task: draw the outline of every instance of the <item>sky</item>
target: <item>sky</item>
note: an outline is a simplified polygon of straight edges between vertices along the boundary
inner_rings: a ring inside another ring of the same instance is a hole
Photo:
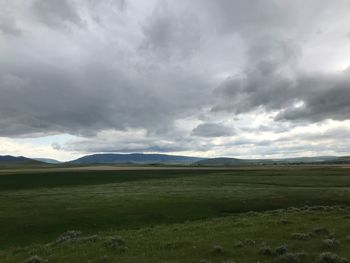
[[[176,154],[206,157],[269,158],[330,155],[350,155],[350,0],[233,0],[190,0],[186,1],[166,0],[0,0],[0,155],[9,154],[19,156],[56,158],[63,161],[94,153],[124,153],[135,152]]]

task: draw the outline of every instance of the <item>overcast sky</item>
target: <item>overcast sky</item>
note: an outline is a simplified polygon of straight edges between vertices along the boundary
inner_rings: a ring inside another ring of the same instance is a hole
[[[0,155],[6,154],[56,158],[60,160],[69,160],[89,153],[106,152],[153,152],[214,157],[227,156],[244,158],[328,155],[350,155],[350,0],[190,0],[186,1],[102,0],[0,0]]]

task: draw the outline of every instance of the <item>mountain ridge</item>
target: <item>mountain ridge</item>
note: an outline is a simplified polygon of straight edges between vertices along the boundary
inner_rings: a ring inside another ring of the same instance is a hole
[[[204,158],[186,156],[175,155],[159,154],[155,154],[133,153],[127,154],[95,154],[84,156],[75,160],[68,162],[74,164],[191,164]]]
[[[106,164],[147,165],[178,165],[201,166],[247,166],[266,165],[311,164],[350,164],[350,156],[327,156],[305,157],[282,158],[260,159],[244,159],[228,157],[205,158],[189,156],[161,154],[133,153],[122,154],[116,153],[99,153],[83,156],[77,159],[65,162],[60,162],[56,160],[47,158],[29,158],[22,156],[0,155],[0,166],[23,165],[41,165],[46,164],[53,165],[57,165],[61,164],[66,165],[83,165]]]

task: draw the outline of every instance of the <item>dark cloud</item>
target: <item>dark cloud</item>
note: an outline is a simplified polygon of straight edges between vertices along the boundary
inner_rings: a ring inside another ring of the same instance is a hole
[[[309,75],[303,75],[299,76],[295,85],[297,92],[294,97],[295,100],[302,102],[302,104],[298,107],[289,106],[281,109],[281,112],[276,116],[276,120],[289,120],[291,121],[296,120],[321,121],[326,119],[343,120],[350,119],[350,70],[345,70],[344,72],[332,74],[326,74],[322,73]]]
[[[286,1],[282,3],[275,1],[253,0],[240,1],[222,0],[213,1],[207,0],[195,2],[204,7],[206,12],[214,19],[216,28],[219,32],[228,33],[237,32],[245,34],[259,34],[265,31],[274,32],[278,30],[283,30],[297,23],[296,17],[297,9],[297,4],[293,4],[292,1]]]
[[[157,7],[146,21],[145,25],[143,27],[143,31],[145,38],[140,48],[154,53],[161,58],[167,59],[176,58],[187,58],[198,48],[201,35],[200,32],[199,23],[195,15],[187,11],[179,13],[165,2]]]
[[[21,30],[18,26],[15,20],[12,16],[5,15],[0,13],[0,32],[6,35],[9,35],[16,36],[20,35],[22,31]]]
[[[55,27],[69,24],[80,25],[83,23],[77,11],[77,7],[73,6],[73,1],[69,0],[49,0],[51,1],[43,0],[35,0],[32,7],[34,13],[38,18],[42,22],[47,25],[51,27]]]
[[[233,130],[223,125],[214,123],[204,123],[200,124],[192,130],[192,134],[193,136],[206,137],[216,137],[229,136],[234,134]]]
[[[104,129],[113,129],[124,130],[128,128],[144,128],[153,133],[163,132],[173,127],[173,121],[196,111],[208,98],[204,94],[196,94],[198,87],[205,87],[205,78],[190,75],[182,69],[160,72],[152,77],[151,73],[134,75],[121,68],[110,67],[111,59],[100,53],[101,58],[92,57],[82,65],[66,62],[61,65],[57,65],[39,62],[34,60],[30,61],[19,60],[12,62],[0,63],[0,86],[3,94],[0,98],[0,135],[10,136],[33,135],[39,136],[48,133],[67,133],[79,135],[90,136]],[[187,87],[182,89],[176,89],[177,85]]]
[[[345,120],[350,118],[350,70],[346,70],[340,73],[301,72],[293,68],[300,55],[299,48],[289,42],[272,40],[252,46],[248,53],[249,62],[249,66],[240,77],[232,77],[227,79],[216,90],[217,101],[212,111],[228,111],[237,114],[249,112],[259,109],[262,109],[268,112],[278,112],[275,120],[293,120],[320,121],[327,119]]]

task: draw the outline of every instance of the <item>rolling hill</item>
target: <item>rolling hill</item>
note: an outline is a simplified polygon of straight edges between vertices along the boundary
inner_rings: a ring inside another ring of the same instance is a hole
[[[7,155],[3,156],[0,156],[0,166],[4,166],[23,165],[29,165],[42,164],[42,162],[28,158],[21,156],[18,157]]]
[[[68,163],[75,164],[191,164],[202,159],[197,157],[179,156],[174,155],[158,154],[150,154],[134,153],[129,154],[96,154],[85,156]]]

